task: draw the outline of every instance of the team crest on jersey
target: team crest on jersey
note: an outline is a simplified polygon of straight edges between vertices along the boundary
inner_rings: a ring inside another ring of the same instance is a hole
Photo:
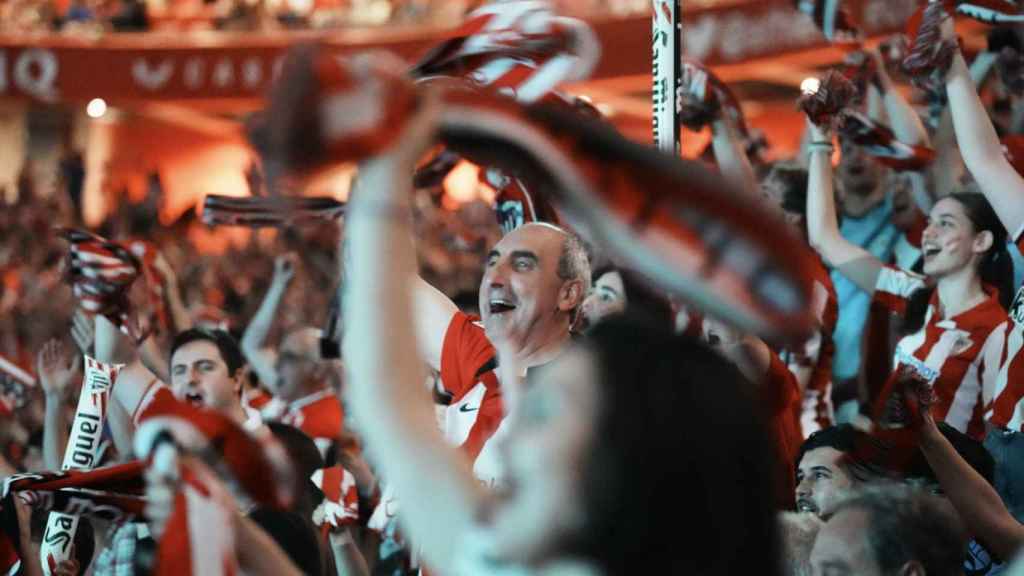
[[[912,355],[905,352],[900,348],[897,348],[896,355],[897,360],[900,365],[910,368],[916,376],[930,385],[934,385],[939,375],[938,371],[928,366],[922,361]]]
[[[1024,328],[1024,286],[1022,286],[1017,293],[1013,302],[1009,310],[1009,317],[1019,326]]]
[[[951,356],[959,355],[967,351],[972,347],[974,343],[969,336],[969,334],[965,332],[965,333],[958,335],[950,352]]]

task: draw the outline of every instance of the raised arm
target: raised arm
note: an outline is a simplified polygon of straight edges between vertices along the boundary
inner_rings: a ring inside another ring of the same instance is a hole
[[[409,281],[413,287],[412,298],[414,325],[418,345],[424,361],[435,370],[440,371],[442,348],[447,329],[458,309],[452,301],[443,293],[416,275]]]
[[[277,257],[274,262],[274,272],[268,289],[256,313],[248,324],[240,342],[240,346],[248,361],[262,383],[274,383],[277,379],[274,352],[265,347],[267,337],[272,327],[279,306],[294,275],[297,258],[295,254],[285,254]]]
[[[883,263],[862,248],[848,241],[840,234],[833,190],[833,172],[831,164],[832,145],[830,132],[808,122],[812,141],[809,147],[810,156],[808,169],[807,212],[808,239],[811,245],[830,265],[836,268],[859,287],[869,293],[873,293]]]
[[[875,60],[877,72],[877,89],[881,96],[883,106],[891,128],[896,138],[901,142],[911,145],[929,146],[930,142],[928,134],[918,114],[897,89],[886,70],[884,61],[876,49],[868,50],[868,55]]]
[[[61,341],[54,339],[44,344],[37,356],[37,371],[39,382],[45,397],[45,417],[43,429],[43,459],[46,469],[60,471],[68,438],[68,423],[65,418],[64,409],[68,388],[81,363],[80,357],[73,355]]]
[[[181,296],[177,275],[162,253],[158,253],[154,261],[154,266],[163,277],[164,294],[173,330],[178,333],[192,327],[191,316],[188,312]]]
[[[745,151],[737,130],[727,114],[721,114],[719,118],[712,123],[712,145],[716,160],[723,175],[743,190],[757,196],[759,188],[755,173]]]
[[[957,144],[950,107],[947,105],[943,110],[933,137],[934,146],[938,155],[930,169],[934,199],[940,199],[955,191],[960,184],[960,180],[964,169],[964,163],[959,150]],[[997,58],[996,53],[986,51],[978,54],[970,65],[969,74],[973,84],[980,87],[993,68]]]
[[[1010,234],[1017,234],[1024,225],[1024,181],[1005,157],[1001,142],[978,94],[963,56],[957,49],[945,82],[956,138],[965,164]],[[943,37],[954,37],[950,18],[943,25]]]
[[[960,456],[952,445],[940,432],[931,416],[926,413],[920,434],[920,446],[929,464],[934,471],[945,493],[957,511],[968,531],[1002,559],[1013,559],[1024,545],[1024,527],[1009,513],[995,489],[972,467]]]
[[[359,185],[349,204],[346,228],[350,254],[344,317],[346,324],[345,356],[349,370],[348,387],[349,406],[359,423],[369,450],[402,503],[404,526],[412,542],[420,546],[429,565],[442,573],[450,570],[458,545],[467,534],[485,495],[472,475],[468,462],[445,443],[438,432],[429,392],[421,385],[423,365],[414,333],[408,329],[413,310],[410,300],[415,290],[416,258],[409,234],[411,179],[415,162],[430,143],[436,120],[436,104],[428,100],[399,141],[398,147],[386,155],[365,163],[360,169]]]

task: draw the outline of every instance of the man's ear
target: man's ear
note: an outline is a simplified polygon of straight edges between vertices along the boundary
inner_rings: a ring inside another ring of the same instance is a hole
[[[559,310],[566,311],[570,311],[579,307],[582,303],[586,295],[582,282],[578,280],[571,280],[564,283],[560,291],[558,305]]]
[[[245,389],[245,383],[249,376],[250,367],[246,364],[236,370],[232,378],[234,382],[233,387],[235,394],[240,397]]]
[[[927,576],[926,571],[921,563],[915,560],[913,560],[906,563],[899,571],[900,576]]]

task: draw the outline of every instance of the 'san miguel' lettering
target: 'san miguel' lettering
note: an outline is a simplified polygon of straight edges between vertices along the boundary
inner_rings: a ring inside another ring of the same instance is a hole
[[[82,412],[78,414],[78,426],[77,430],[78,434],[73,435],[74,440],[72,458],[73,463],[77,466],[85,468],[91,468],[93,463],[96,444],[99,438],[99,433],[101,429],[99,416]]]
[[[55,523],[51,520],[44,535],[43,541],[47,544],[53,546],[59,546],[62,552],[66,552],[72,540],[72,533],[76,524],[76,518],[63,515],[59,515]]]

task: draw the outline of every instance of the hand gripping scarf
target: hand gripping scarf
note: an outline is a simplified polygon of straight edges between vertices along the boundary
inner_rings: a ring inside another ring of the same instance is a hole
[[[897,170],[920,170],[926,168],[936,157],[934,150],[928,147],[903,143],[896,138],[891,129],[870,119],[866,115],[848,108],[855,98],[857,89],[846,74],[831,70],[821,81],[818,90],[801,95],[798,105],[816,125],[826,125],[837,120],[839,134],[859,146],[879,162]]]
[[[430,52],[413,67],[411,76],[425,82],[440,77],[464,79],[479,89],[495,91],[526,104],[542,101],[559,102],[588,115],[601,115],[583,100],[558,93],[555,89],[566,82],[581,81],[589,77],[599,60],[600,47],[593,32],[581,21],[556,15],[547,3],[528,0],[485,5],[471,14],[455,36]],[[481,169],[480,180],[497,191],[495,211],[504,233],[530,222],[560,223],[558,215],[541,193],[526,186],[522,179],[506,173],[496,166],[488,166]],[[438,185],[461,158],[449,150],[445,150],[417,172],[417,185]]]
[[[233,500],[244,509],[252,504],[285,510],[292,503],[296,486],[291,464],[283,447],[269,434],[258,438],[250,434],[224,414],[196,408],[173,399],[168,392],[155,400],[146,408],[134,438],[136,454],[147,461],[153,474],[171,479],[177,483],[172,513],[158,545],[156,573],[162,575],[234,574],[237,570],[234,558],[234,544],[230,529]],[[181,459],[183,453],[196,458]]]
[[[0,574],[9,574],[20,561],[12,542],[18,535],[17,517],[13,509],[13,498],[18,498],[35,509],[56,513],[65,518],[78,518],[83,516],[108,522],[119,522],[141,514],[144,507],[142,473],[144,466],[141,462],[131,462],[126,464],[97,469],[92,471],[67,470],[62,472],[47,471],[12,475],[4,479],[0,493],[0,516],[5,524],[0,532]],[[50,547],[59,549],[74,540],[74,533],[66,530],[55,532]],[[43,563],[44,570],[52,573],[61,554],[50,552]]]
[[[518,0],[485,5],[471,13],[464,24],[452,33],[451,37],[429,52],[409,70],[409,76],[419,81],[433,83],[450,81],[480,90],[500,93],[525,103],[558,99],[581,110],[586,107],[580,100],[555,93],[554,89],[560,84],[587,79],[599,60],[600,48],[592,31],[583,21],[557,16],[546,1]],[[287,200],[213,197],[204,202],[203,220],[212,225],[283,226],[342,216],[343,207],[323,199],[291,198]],[[520,179],[503,174],[494,166],[481,171],[480,179],[498,192],[498,219],[506,232],[526,222],[540,221],[557,222],[557,216],[543,198],[527,189]],[[449,150],[442,149],[436,156],[423,164],[414,177],[414,184],[419,188],[439,185],[463,158]],[[256,123],[253,136],[258,148],[265,136]],[[364,135],[353,143],[373,142],[372,135]],[[401,107],[410,103],[394,101],[390,105]]]
[[[689,58],[683,61],[682,74],[682,92],[680,122],[690,130],[697,131],[717,120],[724,113],[735,126],[745,139],[749,132],[737,98],[726,84],[700,63]]]
[[[102,432],[111,388],[116,379],[121,366],[106,364],[86,356],[83,363],[84,377],[62,464],[62,470],[92,470],[100,458]],[[71,557],[71,544],[77,531],[79,518],[76,514],[53,511],[49,515],[40,549],[40,557],[44,574],[48,576],[53,574],[58,563]]]
[[[321,531],[322,535],[326,535],[329,531],[341,529],[356,524],[359,519],[359,513],[358,494],[355,480],[352,474],[338,465],[318,470],[312,475],[311,480],[324,494],[324,499],[313,513],[313,522]]]
[[[105,316],[136,343],[143,341],[155,327],[155,319],[162,318],[165,323],[167,316],[164,310],[161,277],[152,265],[156,253],[151,246],[141,242],[125,243],[113,242],[85,231],[72,229],[62,229],[58,231],[70,244],[67,262],[67,272],[75,297],[79,299],[82,307],[86,312]],[[148,321],[144,326],[133,312],[129,297],[131,287],[141,275],[147,279],[150,303],[152,310]]]
[[[909,36],[913,38],[910,50],[903,62],[904,71],[918,87],[930,93],[938,91],[944,94],[944,79],[957,47],[953,40],[941,40],[940,24],[952,12],[989,24],[996,24],[1024,22],[1024,12],[1018,3],[1008,0],[951,0],[937,1],[933,0],[910,19]],[[1006,54],[999,65],[1003,70],[1019,68],[1012,54]]]
[[[815,321],[808,308],[813,255],[782,223],[765,218],[763,212],[702,164],[673,157],[628,140],[603,124],[546,104],[524,105],[506,98],[477,92],[445,91],[439,138],[446,147],[480,165],[496,166],[543,191],[573,227],[605,242],[611,254],[668,290],[676,292],[708,312],[768,338],[803,338]],[[391,145],[416,105],[417,87],[384,58],[363,55],[347,60],[338,60],[311,46],[291,54],[270,100],[267,152],[292,171],[313,171],[340,162],[356,161]]]

